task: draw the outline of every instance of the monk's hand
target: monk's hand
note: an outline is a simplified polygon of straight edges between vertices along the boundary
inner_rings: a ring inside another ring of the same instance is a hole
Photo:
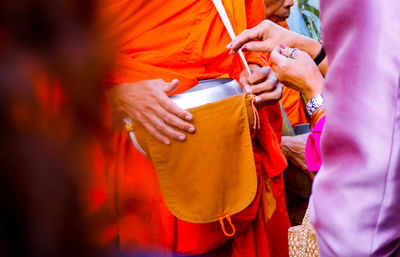
[[[270,58],[273,64],[275,73],[279,81],[287,86],[296,90],[304,94],[305,98],[308,100],[314,96],[323,92],[324,78],[316,65],[310,56],[306,53],[299,50],[295,50],[283,44],[281,46],[274,49],[271,54]]]
[[[123,118],[129,117],[134,121],[141,124],[152,136],[164,144],[169,145],[172,138],[183,142],[186,139],[185,134],[178,130],[187,131],[185,132],[194,133],[195,129],[193,125],[189,122],[194,118],[188,111],[182,109],[170,100],[166,93],[173,92],[177,87],[179,82],[176,78],[171,82],[166,82],[160,79],[154,80],[146,80],[133,83],[126,83],[113,87],[106,92],[107,98],[110,105],[112,117],[114,121],[122,121]]]
[[[230,54],[235,54],[240,48],[243,51],[254,52],[266,52],[270,53],[275,47],[280,45],[281,43],[285,43],[289,45],[292,40],[298,37],[292,32],[268,20],[265,20],[259,24],[255,27],[244,31],[241,33],[227,45]]]
[[[309,173],[308,170],[305,160],[305,148],[307,140],[309,133],[308,134],[304,134],[295,136],[283,136],[281,142],[281,148],[283,153],[288,160],[294,165],[299,168],[306,173]]]
[[[255,103],[258,109],[270,104],[275,104],[281,99],[282,95],[282,89],[283,85],[278,81],[273,71],[268,67],[260,67],[256,65],[251,66],[252,73],[249,77],[247,70],[242,71],[240,78],[240,82],[244,89],[247,94],[255,94]]]

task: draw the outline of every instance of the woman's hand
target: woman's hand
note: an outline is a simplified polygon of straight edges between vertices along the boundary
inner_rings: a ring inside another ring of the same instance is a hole
[[[243,70],[240,77],[240,82],[244,89],[246,93],[256,95],[255,99],[255,103],[258,108],[260,108],[269,104],[273,104],[280,100],[282,96],[282,89],[283,85],[278,81],[270,67],[262,67],[262,68],[257,65],[249,65],[252,72],[250,77],[247,70]]]
[[[290,47],[299,49],[309,54],[313,59],[316,58],[320,51],[322,46],[319,42],[312,39],[288,30],[268,20],[265,20],[253,28],[246,30],[241,33],[227,45],[230,54],[235,54],[239,49],[250,52],[254,51],[259,52],[266,52],[271,53],[276,46],[277,48],[280,44],[284,44]],[[326,57],[318,66],[324,76],[328,69],[328,62]]]
[[[308,102],[309,100],[314,96],[323,92],[323,87],[324,79],[319,70],[309,55],[302,51],[293,49],[282,44],[281,47],[276,47],[271,54],[271,60],[274,66],[274,70],[279,81],[287,86],[303,93]],[[292,51],[295,51],[292,57],[291,56]]]
[[[268,20],[264,20],[259,24],[255,27],[244,31],[241,33],[227,45],[227,48],[230,49],[229,53],[234,54],[240,49],[251,52],[253,51],[260,52],[266,52],[270,53],[273,49],[283,43],[289,46],[300,48],[303,50],[308,50],[306,49],[311,48],[318,47],[315,50],[317,55],[320,48],[320,44],[313,40],[286,29],[278,25],[273,22]],[[303,44],[305,49],[302,48]]]
[[[165,144],[170,144],[169,137],[180,141],[184,141],[186,137],[178,129],[192,133],[196,130],[191,123],[187,122],[193,119],[192,115],[187,111],[182,109],[170,100],[166,94],[172,92],[177,88],[179,81],[175,79],[172,82],[168,83],[160,79],[154,80],[146,80],[133,83],[128,83],[122,84],[108,90],[106,93],[111,110],[111,113],[114,120],[120,121],[124,118],[129,117],[134,121],[140,123],[156,139]]]
[[[231,43],[227,45],[227,48],[230,49],[229,53],[234,54],[240,49],[244,50],[242,51],[270,52],[277,46],[283,42],[288,36],[291,32],[276,24],[268,20],[265,20],[259,24],[255,27],[244,31],[237,36]]]

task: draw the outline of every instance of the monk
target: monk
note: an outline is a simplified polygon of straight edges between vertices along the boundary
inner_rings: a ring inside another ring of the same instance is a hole
[[[246,209],[231,218],[237,229],[236,235],[231,239],[222,232],[219,222],[200,224],[185,222],[174,217],[165,204],[153,165],[150,161],[135,149],[126,131],[122,129],[116,129],[114,139],[117,155],[114,162],[110,166],[109,174],[115,174],[115,179],[113,195],[118,216],[117,244],[122,253],[130,253],[148,251],[169,256],[173,255],[238,256],[254,257],[269,256],[288,256],[287,235],[289,221],[286,210],[282,173],[287,164],[280,150],[280,141],[281,116],[277,101],[281,96],[281,86],[268,68],[260,68],[267,64],[263,53],[249,53],[246,57],[253,71],[252,77],[245,72],[238,56],[230,56],[226,48],[230,38],[212,2],[207,0],[133,1],[122,0],[118,1],[102,0],[100,18],[108,28],[106,36],[116,43],[119,50],[115,71],[107,77],[106,92],[113,117],[117,121],[126,116],[143,125],[152,136],[165,144],[173,144],[175,140],[185,141],[185,136],[181,130],[194,134],[196,129],[191,123],[192,115],[187,111],[181,109],[171,102],[167,95],[181,93],[193,87],[202,79],[225,77],[235,78],[242,83],[248,93],[254,93],[262,126],[253,136],[253,145],[258,177],[258,188],[256,198]],[[264,6],[261,0],[227,0],[223,2],[236,34],[259,23],[264,17]],[[266,183],[271,185],[277,208],[268,214],[262,203],[265,199]]]

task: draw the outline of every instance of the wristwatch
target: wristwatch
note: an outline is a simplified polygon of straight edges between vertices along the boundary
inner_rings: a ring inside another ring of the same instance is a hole
[[[311,118],[316,109],[323,105],[324,103],[323,94],[320,94],[316,95],[309,100],[306,105],[306,110]]]

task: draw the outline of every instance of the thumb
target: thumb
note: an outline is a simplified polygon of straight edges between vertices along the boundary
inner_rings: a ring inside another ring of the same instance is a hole
[[[163,91],[166,93],[171,93],[176,90],[179,84],[179,80],[178,79],[174,79],[170,82],[166,82],[164,85]]]
[[[280,45],[281,51],[281,52],[285,57],[289,58],[293,50],[293,48],[291,48],[285,45],[286,44],[282,44]]]
[[[278,65],[287,60],[287,58],[284,54],[283,56],[282,49],[280,47],[276,47],[271,53],[270,55],[270,59],[274,66],[280,66]]]

